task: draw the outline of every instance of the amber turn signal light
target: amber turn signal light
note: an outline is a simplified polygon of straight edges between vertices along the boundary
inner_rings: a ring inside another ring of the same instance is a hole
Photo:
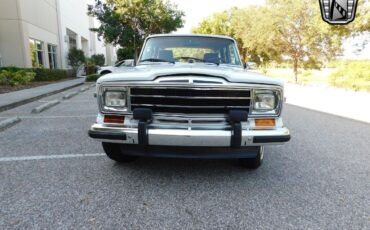
[[[255,121],[255,125],[260,127],[263,126],[261,127],[271,126],[275,126],[275,119],[256,119]]]
[[[124,122],[124,116],[110,115],[105,115],[104,118],[104,123],[114,123],[123,124]]]

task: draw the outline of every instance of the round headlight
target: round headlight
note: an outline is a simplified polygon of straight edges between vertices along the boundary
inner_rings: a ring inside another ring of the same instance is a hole
[[[125,107],[126,105],[126,92],[118,91],[106,91],[104,97],[104,102],[105,106],[110,107]]]
[[[257,91],[254,96],[254,107],[253,107],[255,111],[268,111],[273,110],[276,108],[277,104],[277,98],[274,92],[269,92],[263,91],[265,92],[259,92]]]

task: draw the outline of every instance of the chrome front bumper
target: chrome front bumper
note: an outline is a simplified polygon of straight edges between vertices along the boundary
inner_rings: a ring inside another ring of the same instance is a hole
[[[147,131],[148,139],[148,146],[168,146],[191,147],[231,147],[232,130],[200,130],[166,129],[157,129],[149,127]],[[100,124],[94,124],[89,131],[89,136],[104,142],[117,143],[129,145],[139,145],[139,136],[137,128],[114,127],[110,127]],[[242,130],[241,145],[239,146],[257,146],[273,144],[280,144],[290,140],[290,132],[286,127],[269,130]]]

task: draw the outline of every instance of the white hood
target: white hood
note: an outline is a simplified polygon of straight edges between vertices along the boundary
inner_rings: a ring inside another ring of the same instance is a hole
[[[174,75],[202,75],[202,77],[217,77],[222,78],[229,82],[237,83],[258,84],[263,84],[283,86],[283,81],[265,76],[254,72],[245,71],[244,69],[221,65],[217,66],[212,64],[201,64],[175,63],[177,64],[157,63],[159,64],[146,65],[142,65],[131,68],[122,68],[118,72],[105,75],[98,80],[98,84],[105,82],[141,81],[153,81],[158,77],[169,76],[174,77]]]

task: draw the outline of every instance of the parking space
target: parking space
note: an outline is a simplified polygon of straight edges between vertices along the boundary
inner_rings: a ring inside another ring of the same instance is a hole
[[[120,165],[105,157],[101,144],[87,137],[87,130],[94,121],[97,110],[92,88],[39,114],[30,114],[32,108],[46,101],[60,98],[63,94],[54,95],[0,114],[1,118],[16,115],[21,116],[23,121],[0,133],[0,229],[36,229],[49,228],[78,229],[82,228],[93,229],[107,228],[116,229],[181,229],[187,226],[197,229],[211,228],[250,229],[308,229],[344,229],[354,225],[356,229],[367,229],[370,225],[370,168],[369,145],[370,125],[355,121],[291,106],[285,106],[284,118],[292,133],[292,139],[287,145],[267,147],[264,164],[256,171],[243,170],[232,160],[202,160],[142,159],[127,165]]]

